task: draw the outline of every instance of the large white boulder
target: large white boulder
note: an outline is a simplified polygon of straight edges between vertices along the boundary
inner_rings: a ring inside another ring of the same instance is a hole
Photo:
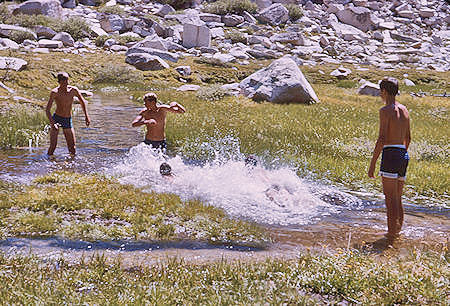
[[[360,7],[353,7],[351,6],[343,10],[338,11],[336,14],[337,18],[343,23],[351,25],[365,32],[374,28],[375,26],[371,16],[371,12],[368,8]]]
[[[286,23],[289,19],[289,13],[285,6],[279,3],[276,3],[264,9],[257,15],[257,19],[261,22],[263,23],[267,23],[271,25],[278,25]]]
[[[19,71],[25,69],[27,65],[27,62],[24,60],[19,58],[7,57],[0,57],[0,69],[5,70],[5,69]]]
[[[63,46],[73,47],[75,43],[74,39],[72,37],[69,33],[63,32],[59,32],[61,33],[57,33],[52,39],[52,40],[56,41],[60,41],[65,45]]]
[[[261,101],[265,100],[276,103],[302,103],[311,104],[319,101],[313,89],[304,76],[293,59],[288,55],[272,62],[268,67],[259,70],[240,82],[241,93],[251,98],[256,101]]]
[[[376,96],[380,96],[380,89],[379,85],[368,81],[367,81],[361,85],[358,90],[358,94],[365,95]]]
[[[205,24],[203,21],[196,19],[192,19],[183,24],[183,46],[187,48],[200,47],[210,47],[211,41],[211,32],[209,28]]]
[[[62,48],[63,46],[63,42],[59,41],[44,39],[42,39],[38,41],[39,45],[39,48],[46,48],[53,49]]]
[[[61,18],[63,12],[62,7],[59,0],[30,0],[21,4],[13,10],[13,14],[39,15],[40,14],[56,18]]]
[[[19,49],[19,45],[14,41],[10,39],[6,38],[0,38],[0,50],[3,49]]]
[[[137,69],[145,71],[152,70],[160,70],[169,68],[169,65],[162,59],[157,56],[155,56],[145,53],[133,53],[126,56],[126,63],[130,64],[137,68]]]

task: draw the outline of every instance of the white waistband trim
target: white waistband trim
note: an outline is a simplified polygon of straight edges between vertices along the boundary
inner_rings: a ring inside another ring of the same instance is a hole
[[[406,149],[406,146],[402,144],[395,144],[391,145],[384,145],[383,149],[384,148],[397,148]]]

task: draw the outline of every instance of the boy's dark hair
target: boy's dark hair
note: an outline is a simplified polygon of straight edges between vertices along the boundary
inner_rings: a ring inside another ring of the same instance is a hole
[[[153,101],[157,101],[157,95],[155,93],[151,92],[150,93],[146,93],[143,97],[144,103],[146,100]]]
[[[59,82],[63,81],[68,80],[69,76],[66,72],[58,72],[57,77],[58,82]]]
[[[385,77],[380,83],[380,90],[385,89],[388,94],[394,96],[398,94],[398,81],[396,78],[390,77]]]

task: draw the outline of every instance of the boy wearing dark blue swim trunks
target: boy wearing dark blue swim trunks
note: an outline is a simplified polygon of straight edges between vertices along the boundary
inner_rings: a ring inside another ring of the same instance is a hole
[[[144,143],[151,146],[156,149],[166,150],[165,130],[166,114],[168,112],[181,114],[185,112],[185,108],[177,102],[172,102],[168,105],[157,105],[157,96],[153,93],[146,93],[143,98],[145,109],[142,110],[132,123],[132,127],[136,127],[146,125],[147,130]]]
[[[394,78],[389,77],[383,79],[380,84],[380,94],[382,99],[386,105],[379,110],[380,122],[379,134],[370,164],[368,174],[369,177],[374,178],[374,174],[376,162],[382,152],[382,158],[380,170],[380,174],[382,178],[383,192],[385,196],[385,202],[387,210],[387,216],[388,232],[386,236],[390,239],[398,237],[402,227],[404,215],[401,199],[404,185],[409,158],[407,151],[411,140],[410,129],[410,122],[409,113],[406,107],[395,101],[395,97],[398,92],[398,81]]]
[[[86,102],[77,88],[68,85],[68,74],[64,72],[60,72],[57,76],[59,87],[55,88],[51,91],[49,100],[46,107],[46,113],[49,120],[51,128],[50,131],[50,145],[48,151],[48,155],[53,155],[56,148],[59,130],[61,126],[65,137],[69,151],[73,156],[75,153],[75,136],[71,118],[73,99],[77,97],[85,115],[86,126],[89,126],[90,122],[86,107]],[[56,104],[55,114],[51,115],[51,108],[54,101]]]

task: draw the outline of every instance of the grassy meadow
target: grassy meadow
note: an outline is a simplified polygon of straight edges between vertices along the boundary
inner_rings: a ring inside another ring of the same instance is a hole
[[[222,261],[208,265],[189,264],[173,257],[153,266],[142,265],[124,268],[120,259],[112,262],[102,256],[83,258],[77,263],[66,262],[63,258],[44,261],[34,256],[18,257],[8,257],[0,254],[0,300],[2,304],[122,304],[147,304],[156,305],[167,304],[200,305],[284,304],[307,305],[321,304],[335,305],[340,302],[369,305],[446,305],[449,298],[449,252],[444,249],[440,251],[425,251],[413,250],[407,255],[400,258],[396,256],[378,259],[357,253],[340,251],[333,255],[320,255],[302,254],[295,260],[279,260],[273,259],[260,262],[231,262]]]

